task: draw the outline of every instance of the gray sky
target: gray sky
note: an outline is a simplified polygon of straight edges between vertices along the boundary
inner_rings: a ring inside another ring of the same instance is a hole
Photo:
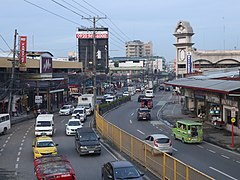
[[[240,5],[240,0],[156,0],[150,0],[146,1],[142,0],[54,0],[69,8],[77,13],[86,17],[91,16],[98,16],[103,17],[106,13],[107,19],[98,21],[97,26],[104,26],[108,27],[111,33],[109,38],[110,52],[110,57],[119,56],[125,56],[125,51],[124,42],[132,40],[140,40],[144,42],[153,41],[154,55],[163,56],[168,61],[172,61],[175,57],[175,47],[173,46],[176,38],[172,35],[178,22],[181,20],[188,21],[192,27],[195,34],[193,37],[194,46],[199,50],[207,50],[240,49],[240,30],[239,32],[240,23],[239,19],[240,15],[239,9]],[[90,21],[83,19],[78,15],[58,5],[51,0],[26,0],[51,12],[47,12],[30,4],[23,0],[0,0],[1,7],[0,16],[0,34],[12,49],[14,30],[17,29],[19,34],[28,36],[28,50],[46,50],[51,52],[56,57],[66,57],[69,51],[76,51],[76,37],[75,39],[76,28],[81,26],[88,27],[93,27]],[[0,36],[0,51],[9,51],[8,47]],[[70,22],[51,13],[59,15],[73,22]]]

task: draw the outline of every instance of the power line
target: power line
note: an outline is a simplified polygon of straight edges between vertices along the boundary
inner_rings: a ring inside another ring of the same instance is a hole
[[[61,0],[64,2],[73,8],[74,8],[87,15],[90,17],[91,15],[76,7],[69,3],[64,0]]]
[[[89,9],[85,7],[79,3],[74,0],[72,0],[72,1],[81,7],[90,12],[93,14],[98,15]]]
[[[7,46],[10,50],[11,52],[11,49],[7,42],[6,41],[0,33],[0,36]]]
[[[26,2],[36,7],[45,11],[58,17],[70,22],[79,26],[80,24],[76,22],[62,16],[48,10],[42,7],[31,2],[27,0],[23,0]]]

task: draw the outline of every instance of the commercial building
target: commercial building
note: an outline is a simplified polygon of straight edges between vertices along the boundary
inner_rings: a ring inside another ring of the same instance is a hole
[[[145,43],[139,40],[136,40],[132,41],[126,42],[125,46],[126,48],[126,57],[140,57],[153,56],[153,46],[152,42],[149,42]]]

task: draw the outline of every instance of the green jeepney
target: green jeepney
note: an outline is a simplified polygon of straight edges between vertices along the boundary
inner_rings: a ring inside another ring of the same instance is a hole
[[[180,140],[184,143],[201,143],[203,140],[203,127],[202,123],[193,121],[191,120],[178,120],[174,126],[172,130],[172,133],[175,139],[179,139]]]

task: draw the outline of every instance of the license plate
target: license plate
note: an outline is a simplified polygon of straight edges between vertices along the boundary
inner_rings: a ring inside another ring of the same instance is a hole
[[[89,153],[94,153],[94,151],[89,151]]]

